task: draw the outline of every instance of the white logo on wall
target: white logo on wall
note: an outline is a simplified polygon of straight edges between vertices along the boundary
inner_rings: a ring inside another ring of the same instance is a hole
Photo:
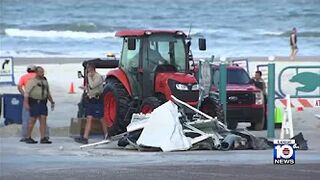
[[[19,105],[20,101],[18,99],[14,98],[12,98],[11,103],[13,105]]]

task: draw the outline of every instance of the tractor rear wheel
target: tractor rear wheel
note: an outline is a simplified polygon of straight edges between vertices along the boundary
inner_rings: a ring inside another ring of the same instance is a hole
[[[142,112],[144,114],[151,113],[155,108],[159,107],[162,103],[158,98],[154,97],[149,97],[145,99],[144,99],[140,107],[140,112]]]
[[[108,131],[108,136],[113,136],[121,133],[126,131],[126,127],[130,122],[131,115],[129,111],[129,107],[130,105],[131,99],[129,95],[124,86],[120,82],[116,80],[111,80],[113,81],[108,81],[108,82],[104,89],[104,120],[106,123]]]

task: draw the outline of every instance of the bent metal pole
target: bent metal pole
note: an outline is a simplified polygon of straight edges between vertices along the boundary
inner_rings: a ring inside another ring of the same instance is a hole
[[[227,81],[227,76],[226,63],[226,59],[227,58],[224,57],[220,58],[219,73],[220,71],[219,77],[220,75],[219,84],[219,98],[223,108],[224,120],[224,124],[228,125],[227,118],[227,105],[226,101],[227,95],[226,89]]]
[[[267,137],[269,138],[273,138],[275,137],[274,126],[274,111],[275,105],[274,101],[275,97],[275,66],[274,62],[273,62],[275,58],[274,56],[271,56],[267,59],[269,60],[268,67],[268,95],[267,112],[268,112],[267,117]]]

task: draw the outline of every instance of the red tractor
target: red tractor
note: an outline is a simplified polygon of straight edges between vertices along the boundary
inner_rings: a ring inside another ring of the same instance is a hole
[[[197,81],[190,71],[189,66],[190,61],[194,61],[190,57],[190,40],[184,32],[180,31],[154,30],[124,30],[116,33],[116,36],[123,38],[123,43],[121,57],[117,68],[108,72],[106,76],[106,82],[104,90],[104,116],[108,129],[109,136],[112,136],[126,131],[126,127],[130,122],[132,113],[137,112],[148,113],[168,100],[171,100],[171,94],[193,106],[197,105],[199,96],[199,87]],[[199,38],[199,50],[206,50],[206,44],[205,39]]]

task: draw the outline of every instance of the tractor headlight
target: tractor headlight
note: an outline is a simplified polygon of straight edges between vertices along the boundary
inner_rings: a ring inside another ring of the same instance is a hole
[[[199,85],[198,84],[194,84],[192,87],[192,90],[199,90]]]
[[[183,84],[176,84],[176,89],[179,90],[184,91],[188,91],[188,89],[187,85]]]
[[[264,102],[264,97],[262,92],[261,91],[259,92],[255,92],[255,104],[260,105],[262,105]]]

